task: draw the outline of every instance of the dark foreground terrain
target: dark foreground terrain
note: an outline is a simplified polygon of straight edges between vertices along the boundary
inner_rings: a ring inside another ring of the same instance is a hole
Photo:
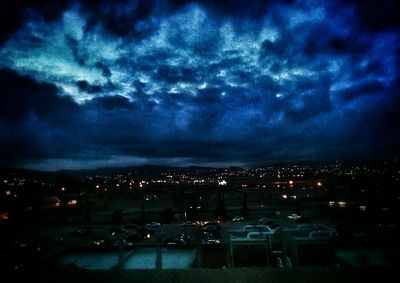
[[[269,268],[256,268],[212,269],[166,270],[158,271],[154,270],[116,271],[95,271],[75,269],[55,270],[42,270],[35,273],[9,277],[2,276],[2,282],[14,282],[17,280],[22,280],[20,282],[93,282],[136,282],[145,283],[149,282],[177,283],[181,282],[194,283],[218,283],[227,282],[231,283],[250,282],[266,282],[270,283],[281,282],[294,282],[298,283],[315,282],[322,282],[326,283],[335,282],[398,282],[398,276],[399,272],[396,268],[376,267],[371,267],[365,268],[353,267],[351,268],[295,268],[290,270]]]

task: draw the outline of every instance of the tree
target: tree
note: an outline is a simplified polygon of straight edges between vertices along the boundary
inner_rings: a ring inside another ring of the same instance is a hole
[[[86,206],[88,207],[85,207],[85,223],[86,225],[90,225],[92,223],[91,210],[90,206]]]
[[[144,224],[145,222],[146,217],[145,212],[145,208],[144,201],[142,201],[141,206],[139,217],[139,222],[140,224]]]
[[[192,222],[193,222],[197,220],[198,212],[198,208],[197,208],[198,206],[194,204],[192,204],[187,210],[187,220],[191,221]]]
[[[241,216],[244,218],[248,218],[249,214],[249,211],[246,198],[245,196],[242,203],[241,214]]]
[[[168,208],[163,211],[163,222],[166,223],[171,223],[174,217],[174,213],[172,209],[173,208]]]
[[[112,214],[112,219],[114,223],[118,224],[122,224],[124,221],[122,209],[115,209]]]
[[[297,186],[296,188],[296,213],[297,215],[301,215],[300,201],[300,197]]]
[[[218,218],[226,219],[227,214],[227,210],[225,206],[224,199],[220,194],[217,201],[215,212],[215,216]]]
[[[86,225],[90,225],[92,221],[91,212],[91,205],[90,200],[88,195],[86,193],[84,200],[84,205],[85,223]]]

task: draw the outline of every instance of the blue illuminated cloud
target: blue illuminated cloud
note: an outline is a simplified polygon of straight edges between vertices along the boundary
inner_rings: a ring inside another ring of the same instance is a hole
[[[2,106],[0,126],[0,139],[4,152],[3,163],[40,168],[54,168],[136,164],[143,163],[200,164],[252,164],[276,161],[392,157],[398,156],[399,126],[394,122],[399,101],[398,94],[399,28],[385,11],[385,0],[381,12],[386,17],[385,24],[378,25],[366,15],[367,8],[358,2],[309,1],[254,1],[245,5],[244,1],[197,1],[121,1],[116,4],[106,1],[96,5],[79,1],[49,9],[45,7],[28,7],[31,13],[1,35],[0,66],[3,70],[2,88],[8,91],[1,94]],[[21,81],[28,89],[10,85],[14,81]],[[21,147],[15,151],[8,150],[17,140]],[[8,107],[19,108],[14,114]]]

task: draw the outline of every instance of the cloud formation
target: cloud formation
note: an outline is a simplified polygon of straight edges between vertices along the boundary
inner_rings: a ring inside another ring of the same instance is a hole
[[[399,127],[396,123],[396,111],[399,106],[399,26],[392,11],[400,7],[390,1],[381,1],[374,18],[369,15],[370,5],[355,1],[232,1],[143,1],[82,1],[53,4],[48,1],[22,6],[10,5],[8,16],[19,16],[1,29],[0,44],[1,91],[0,136],[2,164],[48,169],[138,164],[143,163],[241,165],[279,161],[390,157],[398,156]],[[375,20],[381,16],[382,22]]]

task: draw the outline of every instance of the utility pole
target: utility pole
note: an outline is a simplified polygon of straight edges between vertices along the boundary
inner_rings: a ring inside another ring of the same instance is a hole
[[[162,268],[162,236],[160,232],[157,232],[156,235],[157,242],[156,259],[156,268],[157,270],[161,270]]]
[[[124,256],[124,243],[123,239],[121,235],[119,235],[118,238],[117,242],[118,244],[118,268],[121,269],[123,268]]]

